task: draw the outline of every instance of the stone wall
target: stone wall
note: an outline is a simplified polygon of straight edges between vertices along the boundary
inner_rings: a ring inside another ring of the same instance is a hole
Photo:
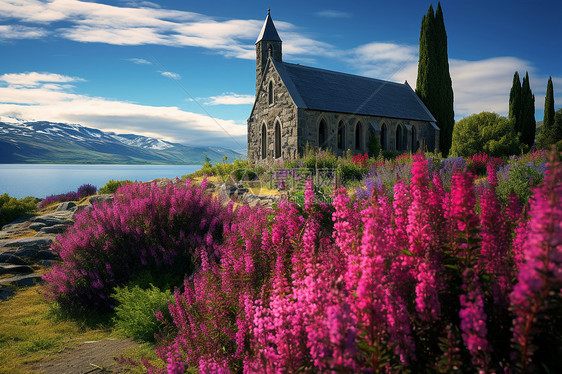
[[[322,120],[327,124],[326,147],[340,154],[346,149],[355,154],[368,152],[368,142],[371,136],[378,136],[380,142],[381,131],[384,123],[387,129],[385,145],[383,143],[383,150],[399,152],[412,151],[424,144],[431,152],[438,146],[439,132],[430,122],[369,116],[316,111],[299,109],[298,146],[299,154],[303,154],[307,144],[312,147],[319,147],[319,127]],[[343,150],[337,148],[338,135],[337,131],[340,120],[345,126],[344,146]],[[398,125],[402,125],[403,137],[402,146],[397,150],[396,133]],[[357,123],[362,123],[358,149],[355,147]],[[412,149],[412,137],[414,137],[414,149]],[[371,123],[377,126],[371,126]]]
[[[297,110],[292,100],[279,75],[272,64],[269,64],[265,72],[265,78],[258,90],[256,103],[248,120],[248,160],[255,162],[259,162],[263,159],[262,150],[262,125],[265,124],[267,129],[267,144],[266,159],[270,160],[274,159],[275,143],[275,123],[279,122],[281,130],[281,158],[286,159],[295,159],[297,155]],[[270,81],[273,82],[273,103],[269,104],[269,94],[268,90]]]

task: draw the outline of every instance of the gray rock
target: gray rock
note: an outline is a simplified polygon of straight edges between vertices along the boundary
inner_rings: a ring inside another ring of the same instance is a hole
[[[15,291],[13,288],[5,286],[0,286],[0,300],[5,301],[10,299],[13,295]]]
[[[39,231],[43,233],[56,234],[60,234],[65,232],[69,225],[67,224],[54,224],[56,225],[42,227]]]
[[[29,225],[29,229],[36,231],[38,231],[42,228],[46,226],[45,223],[41,222],[34,222]]]
[[[64,202],[58,205],[58,206],[55,211],[72,211],[76,210],[74,208],[78,205],[74,202],[70,201],[68,202]]]
[[[60,256],[57,253],[50,250],[41,250],[36,253],[33,261],[38,263],[40,262],[53,261],[51,260],[59,261],[61,260]]]
[[[10,284],[17,287],[25,287],[32,286],[38,283],[42,282],[42,276],[37,274],[29,274],[27,275],[20,275],[12,277],[0,279],[0,284]]]
[[[70,224],[74,211],[60,211],[35,217],[31,218],[31,222],[36,222],[43,223],[47,226],[50,226],[58,224],[65,224],[63,223]]]
[[[0,240],[0,248],[4,247],[5,248],[21,248],[25,247],[36,248],[41,249],[48,248],[53,239],[52,237],[29,237],[25,238],[22,238],[10,240]]]
[[[113,202],[114,198],[113,194],[102,194],[104,195],[100,195],[94,196],[89,199],[89,203],[93,205],[96,204],[94,203],[101,204],[106,202],[110,203]]]
[[[17,265],[6,263],[0,263],[0,275],[9,274],[25,273],[23,274],[31,273],[34,271],[30,266],[24,265]]]
[[[17,256],[14,251],[7,251],[3,253],[0,253],[0,262],[5,263],[17,265],[29,265],[29,262]]]

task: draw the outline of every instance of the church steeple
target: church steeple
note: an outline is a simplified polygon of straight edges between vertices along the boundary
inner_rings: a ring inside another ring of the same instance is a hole
[[[256,46],[256,94],[264,72],[265,67],[270,56],[274,60],[281,62],[282,60],[282,41],[279,36],[270,15],[270,9],[268,9],[268,14],[255,44]]]

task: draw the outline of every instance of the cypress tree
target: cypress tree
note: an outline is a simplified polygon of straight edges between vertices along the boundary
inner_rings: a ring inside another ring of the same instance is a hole
[[[434,16],[434,12],[431,4],[427,13],[422,19],[420,35],[420,44],[418,68],[416,87],[416,92],[431,112],[434,113],[432,109],[434,105],[434,98],[430,89],[434,80],[436,64],[435,48],[433,43],[435,31],[433,22]]]
[[[517,71],[514,74],[512,87],[510,92],[509,105],[509,119],[513,121],[514,127],[515,132],[521,134],[521,123],[520,119],[521,109],[521,83],[519,75]]]
[[[440,3],[435,14],[431,4],[427,13],[422,19],[420,34],[420,44],[418,70],[416,86],[416,92],[435,118],[440,129],[440,149],[443,154],[447,155],[451,146],[454,122],[453,99],[452,85],[449,70],[447,47],[447,37]]]
[[[521,91],[521,112],[520,116],[521,126],[521,142],[531,147],[534,143],[536,127],[535,112],[535,98],[530,87],[528,72],[526,72],[526,76],[523,79]]]
[[[437,115],[437,119],[440,126],[440,147],[444,155],[448,155],[452,142],[452,136],[454,124],[454,112],[453,103],[454,99],[453,94],[452,83],[449,70],[447,43],[447,35],[444,23],[442,8],[439,1],[435,15],[435,27],[437,43],[437,53],[439,62],[438,79],[438,83],[439,107]]]
[[[555,115],[554,107],[553,86],[551,77],[549,77],[545,99],[544,113],[542,133],[543,145],[551,144],[556,141],[552,137],[554,136],[553,131]]]

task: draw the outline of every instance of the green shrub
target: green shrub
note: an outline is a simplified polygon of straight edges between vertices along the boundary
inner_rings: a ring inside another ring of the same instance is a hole
[[[381,151],[382,155],[385,160],[394,160],[399,154],[395,152],[391,151]]]
[[[128,180],[116,181],[112,179],[112,180],[108,181],[104,186],[99,189],[99,194],[114,194],[120,186],[124,185],[125,184],[129,184],[133,183],[132,181]]]
[[[0,228],[5,225],[22,216],[27,213],[31,213],[36,211],[39,199],[31,197],[26,197],[21,199],[17,199],[13,197],[11,197],[6,193],[0,196]]]
[[[455,124],[453,132],[451,154],[461,156],[470,156],[480,153],[485,153],[491,156],[498,157],[511,155],[519,153],[522,146],[513,127],[513,122],[495,113],[485,112],[472,115],[462,119]]]
[[[168,304],[173,301],[173,296],[169,290],[163,291],[151,284],[149,288],[143,289],[137,285],[131,286],[134,282],[130,282],[129,286],[120,287],[116,287],[112,296],[118,303],[115,309],[115,314],[114,321],[116,329],[132,339],[137,340],[151,342],[155,341],[154,334],[158,334],[165,325],[156,318],[156,312],[161,312],[166,320],[171,320],[168,308]]]
[[[544,178],[544,174],[535,167],[527,164],[521,164],[517,163],[512,165],[507,174],[506,179],[498,178],[498,186],[497,191],[501,198],[505,201],[507,200],[510,193],[511,193],[512,189],[519,198],[521,203],[524,204],[528,201],[532,193],[531,188],[541,183]]]

